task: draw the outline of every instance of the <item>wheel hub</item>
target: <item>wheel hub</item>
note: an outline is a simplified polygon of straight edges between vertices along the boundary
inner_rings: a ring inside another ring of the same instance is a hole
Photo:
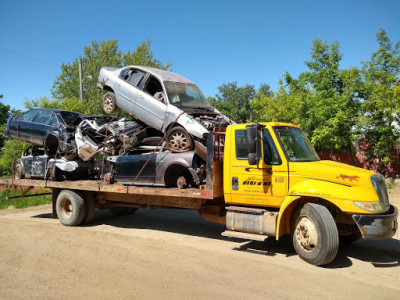
[[[63,218],[68,219],[73,213],[73,206],[70,200],[66,198],[64,198],[61,202],[60,209],[61,207],[61,213]]]
[[[171,148],[178,150],[183,150],[187,148],[188,142],[184,134],[177,132],[171,137],[170,144]]]
[[[295,233],[294,233],[297,241],[302,248],[307,251],[311,251],[315,249],[316,246],[318,241],[318,237],[317,230],[313,222],[309,219],[305,217],[302,217],[299,221],[295,229]]]

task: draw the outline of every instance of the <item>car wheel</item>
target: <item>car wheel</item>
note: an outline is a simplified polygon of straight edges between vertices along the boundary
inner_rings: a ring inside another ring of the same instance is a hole
[[[15,166],[15,171],[14,173],[15,179],[21,179],[25,178],[25,176],[22,171],[22,167],[20,163],[17,163],[16,168]]]
[[[167,141],[167,148],[172,151],[175,152],[183,152],[188,151],[193,149],[193,141],[191,137],[187,131],[181,127],[174,127],[168,132]]]
[[[112,92],[108,92],[103,96],[102,106],[105,113],[110,115],[113,114],[117,114],[118,112],[118,107],[116,103],[115,94]]]

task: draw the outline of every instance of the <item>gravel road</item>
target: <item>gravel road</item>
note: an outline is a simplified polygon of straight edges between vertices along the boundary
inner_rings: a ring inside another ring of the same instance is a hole
[[[205,222],[196,212],[172,209],[150,210],[139,210],[135,215],[115,217],[107,211],[97,211],[93,224],[80,227],[67,227],[60,224],[58,220],[50,218],[51,206],[47,205],[23,210],[4,210],[0,214],[0,299],[203,299],[380,299],[400,299],[400,237],[398,232],[393,239],[382,241],[361,241],[348,245],[341,245],[337,259],[327,267],[315,267],[300,260],[293,250],[289,237],[276,242],[272,237],[265,242],[246,242],[222,237],[220,233],[224,230],[224,226]],[[400,198],[395,201],[400,207]]]

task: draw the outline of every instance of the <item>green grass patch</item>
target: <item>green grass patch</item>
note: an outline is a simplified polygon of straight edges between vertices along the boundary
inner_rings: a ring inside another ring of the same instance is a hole
[[[18,208],[23,208],[51,203],[51,195],[45,196],[28,197],[13,199],[7,199],[7,197],[16,196],[21,195],[23,191],[10,188],[7,188],[0,192],[0,209],[5,209],[11,206]],[[43,191],[36,192],[34,191],[29,192],[28,195],[31,194],[41,193],[48,192],[48,190],[43,189]]]

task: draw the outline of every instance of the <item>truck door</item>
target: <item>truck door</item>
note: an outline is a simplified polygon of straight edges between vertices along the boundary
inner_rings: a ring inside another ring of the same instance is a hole
[[[263,154],[258,166],[249,165],[248,161],[247,138],[246,129],[236,129],[234,134],[235,138],[234,148],[231,154],[231,174],[230,197],[225,198],[228,203],[243,205],[269,206],[278,207],[286,196],[288,183],[288,169],[286,160],[281,158],[270,132],[266,129],[262,130],[261,141],[259,145],[260,151]]]

